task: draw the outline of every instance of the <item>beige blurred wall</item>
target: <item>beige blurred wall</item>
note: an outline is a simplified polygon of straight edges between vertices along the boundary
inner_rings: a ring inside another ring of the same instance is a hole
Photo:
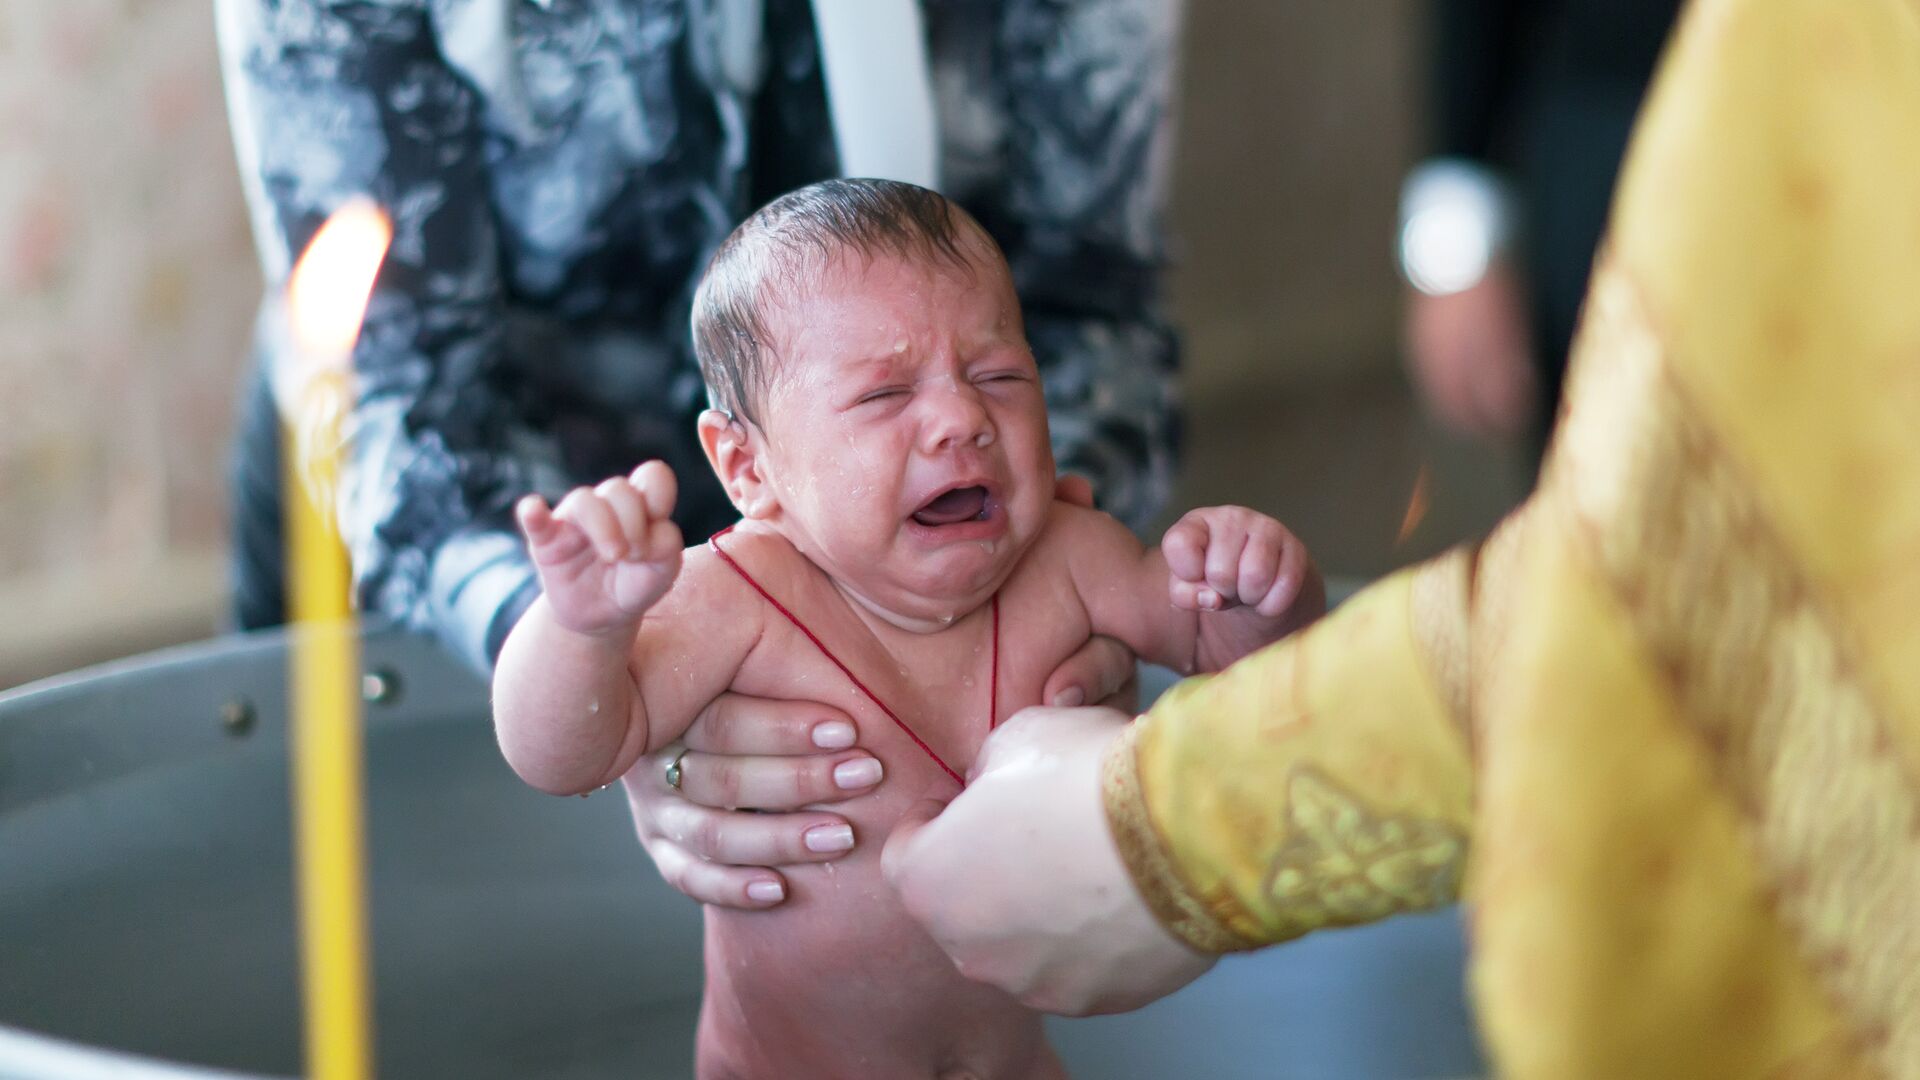
[[[208,0],[0,0],[0,358],[0,685],[214,630],[222,594],[225,454],[241,357],[259,285],[226,130]],[[1377,376],[1394,363],[1397,294],[1388,257],[1395,185],[1410,151],[1412,0],[1375,0],[1363,5],[1193,0],[1188,16],[1174,223],[1179,234],[1174,292],[1188,342],[1187,386],[1193,426],[1204,429],[1231,404],[1243,419],[1316,383]]]
[[[225,126],[208,3],[119,0],[0,0],[0,368],[0,685],[90,659],[211,631],[221,585],[223,459],[236,374],[258,281]]]
[[[1488,446],[1447,434],[1426,421],[1400,366],[1403,293],[1392,261],[1399,181],[1421,149],[1427,4],[1421,0],[1370,0],[1359,5],[1193,0],[1188,17],[1181,138],[1173,211],[1180,253],[1173,280],[1176,310],[1186,335],[1187,424],[1181,479],[1167,517],[1198,504],[1241,503],[1276,516],[1301,536],[1326,572],[1352,581],[1375,576],[1485,533],[1531,484],[1532,458],[1523,446]]]
[[[1299,389],[1304,383],[1385,371],[1397,363],[1400,293],[1391,259],[1398,183],[1415,152],[1421,4],[1408,0],[1371,0],[1357,4],[1193,0],[1188,11],[1173,222],[1178,238],[1174,296],[1188,345],[1187,394],[1201,422],[1214,402]]]

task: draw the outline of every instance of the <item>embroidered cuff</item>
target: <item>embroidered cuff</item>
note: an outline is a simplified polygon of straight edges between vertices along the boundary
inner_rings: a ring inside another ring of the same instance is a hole
[[[1211,955],[1252,949],[1262,944],[1237,933],[1219,921],[1183,881],[1152,821],[1140,780],[1136,747],[1138,722],[1111,745],[1102,763],[1103,798],[1111,834],[1136,887],[1156,917],[1168,930],[1198,951]]]

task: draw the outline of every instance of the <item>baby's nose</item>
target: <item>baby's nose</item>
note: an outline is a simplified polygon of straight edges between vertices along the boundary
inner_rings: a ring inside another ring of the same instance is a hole
[[[991,418],[971,386],[962,384],[951,392],[936,395],[928,430],[931,447],[938,450],[949,450],[968,444],[983,448],[993,444],[995,435]]]

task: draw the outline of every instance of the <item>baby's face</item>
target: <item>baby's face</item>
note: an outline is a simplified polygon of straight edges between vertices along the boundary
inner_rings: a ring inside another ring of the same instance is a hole
[[[870,607],[911,620],[946,620],[971,609],[996,590],[1045,522],[1054,491],[1054,468],[1039,377],[1004,263],[971,235],[963,243],[975,265],[971,272],[937,258],[839,257],[809,284],[772,304],[766,322],[774,354],[763,400],[761,470],[778,499],[777,523],[798,548]]]

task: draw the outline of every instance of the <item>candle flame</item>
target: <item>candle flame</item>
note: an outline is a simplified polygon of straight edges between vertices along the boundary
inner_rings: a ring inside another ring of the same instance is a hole
[[[1418,472],[1396,540],[1396,547],[1406,544],[1426,516],[1430,505],[1431,467],[1424,462]]]
[[[392,239],[392,226],[386,215],[368,200],[355,200],[338,209],[320,228],[295,265],[287,287],[288,316],[293,339],[303,355],[320,362],[345,364],[361,328],[374,280]]]
[[[331,529],[337,476],[352,398],[352,351],[361,331],[372,288],[393,234],[389,218],[369,200],[354,200],[333,213],[317,232],[296,263],[287,285],[284,310],[296,360],[282,405],[289,430],[289,462],[306,494]]]

